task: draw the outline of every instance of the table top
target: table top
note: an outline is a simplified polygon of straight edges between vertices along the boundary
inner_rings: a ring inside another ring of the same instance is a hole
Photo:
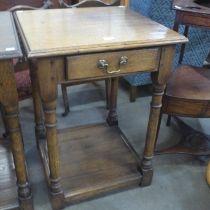
[[[172,8],[176,10],[186,11],[191,12],[199,13],[205,15],[210,15],[210,1],[208,0],[177,0],[173,0],[173,3]]]
[[[6,59],[18,57],[22,56],[22,54],[19,43],[15,27],[12,15],[8,12],[0,12],[0,53],[0,59]]]
[[[152,21],[125,7],[119,6],[120,7],[113,6],[115,7],[107,7],[89,8],[61,9],[46,10],[26,11],[20,11],[16,12],[15,17],[28,57],[30,58],[35,57],[54,56],[92,52],[104,51],[122,49],[127,49],[173,44],[187,42],[187,39],[183,36],[153,21]]]

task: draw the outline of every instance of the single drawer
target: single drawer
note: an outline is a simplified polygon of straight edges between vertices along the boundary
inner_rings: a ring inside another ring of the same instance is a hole
[[[119,76],[137,72],[157,71],[160,57],[160,52],[159,48],[153,48],[151,49],[132,50],[124,51],[120,51],[103,53],[89,54],[74,56],[70,56],[66,58],[66,79],[69,80],[92,79],[90,78],[96,79],[114,76]]]

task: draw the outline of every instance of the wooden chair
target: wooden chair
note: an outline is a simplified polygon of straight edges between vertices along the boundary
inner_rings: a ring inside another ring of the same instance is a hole
[[[84,0],[80,1],[76,4],[72,5],[67,4],[65,0],[59,0],[61,6],[64,7],[68,8],[87,7],[92,7],[111,6],[118,6],[122,3],[125,4],[126,2],[127,1],[118,0],[114,0],[110,3],[107,3],[111,1],[101,0]],[[61,87],[63,99],[64,107],[65,110],[63,114],[61,115],[65,116],[70,112],[69,103],[67,92],[67,87],[78,84],[86,83],[87,82],[91,82],[91,80],[86,80],[79,83],[77,82],[73,82],[69,81],[64,83],[61,83]],[[108,109],[109,105],[109,101],[110,83],[110,79],[105,79],[106,98],[106,106]]]
[[[210,69],[188,65],[179,65],[175,71],[172,74],[167,84],[166,90],[163,97],[161,113],[175,116],[181,116],[197,118],[210,118]],[[183,137],[179,143],[172,147],[156,151],[156,154],[171,153],[181,153],[195,155],[210,155],[210,139],[204,134],[193,129],[176,117],[175,118],[183,131]],[[182,6],[184,2],[180,0],[175,0],[173,5],[176,12],[176,18],[174,26],[174,30],[178,31],[179,25],[186,25],[187,27],[184,32],[186,36],[190,26],[203,27],[210,29],[210,8],[195,4],[193,0],[188,0],[187,7]],[[206,35],[209,41],[204,43],[210,47],[210,39],[209,30],[206,30]],[[180,63],[184,55],[185,46],[182,46],[181,50]],[[170,116],[166,124],[170,125]]]

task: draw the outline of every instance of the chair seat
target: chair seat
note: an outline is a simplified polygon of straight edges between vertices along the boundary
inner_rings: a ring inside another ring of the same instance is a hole
[[[210,100],[210,69],[203,68],[186,65],[181,65],[175,70],[177,71],[173,72],[169,80],[167,85],[166,96],[174,97],[178,98],[182,98],[186,100],[188,99],[191,100]]]
[[[163,97],[162,113],[166,113],[172,115],[184,116],[191,117],[210,117],[210,70],[208,69],[186,65],[182,65],[177,68],[175,72],[173,72],[168,82],[166,92]]]

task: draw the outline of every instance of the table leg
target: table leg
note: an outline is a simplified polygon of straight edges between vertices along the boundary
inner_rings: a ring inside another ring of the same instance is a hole
[[[46,134],[44,124],[43,116],[43,112],[41,104],[41,101],[39,93],[37,77],[37,66],[35,61],[31,61],[29,62],[30,68],[30,72],[32,80],[32,88],[33,104],[34,110],[35,128],[35,132],[36,136],[37,146],[38,148],[38,142],[41,138],[42,139],[46,138]]]
[[[107,123],[111,126],[118,125],[118,120],[116,108],[117,106],[117,98],[118,86],[119,78],[117,77],[113,77],[115,78],[111,78],[111,87],[109,103],[109,110],[107,119]]]
[[[4,110],[5,122],[9,133],[9,137],[11,142],[11,147],[15,166],[16,178],[17,176],[18,195],[21,209],[25,210],[29,210],[33,209],[31,198],[32,198],[31,190],[28,181],[24,151],[23,143],[18,114],[18,97],[15,78],[14,76],[13,65],[11,61],[0,61],[0,75],[1,73],[0,82],[0,101],[2,106]]]
[[[64,204],[64,195],[60,183],[60,161],[59,148],[57,136],[56,119],[56,110],[57,90],[57,86],[56,69],[53,60],[47,59],[41,59],[37,61],[38,68],[37,69],[37,75],[40,93],[41,98],[44,111],[47,142],[48,153],[49,165],[49,184],[50,190],[52,197],[52,203],[53,209],[61,209]]]
[[[2,139],[7,139],[9,136],[9,132],[7,127],[6,124],[5,114],[3,106],[0,105],[0,110],[3,123],[5,131],[2,136],[4,138]]]
[[[155,72],[152,73],[153,89],[152,99],[149,119],[145,144],[143,158],[142,162],[141,167],[142,174],[143,176],[141,184],[142,186],[146,186],[151,184],[153,173],[152,161],[156,139],[158,129],[160,114],[162,103],[162,95],[163,97],[166,82],[170,74],[171,69],[171,65],[175,49],[175,47],[173,46],[169,46],[167,47],[163,47],[161,51],[160,63],[159,67],[159,71]]]

